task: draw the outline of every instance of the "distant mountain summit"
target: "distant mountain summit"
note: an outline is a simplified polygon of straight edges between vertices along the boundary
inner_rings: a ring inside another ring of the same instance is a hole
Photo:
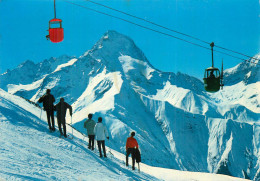
[[[94,46],[89,52],[90,53],[94,56],[98,56],[103,55],[104,61],[109,60],[109,62],[103,62],[108,64],[112,62],[115,63],[118,61],[118,57],[122,55],[127,55],[133,57],[131,58],[142,60],[148,62],[147,58],[145,56],[141,50],[137,47],[132,39],[115,31],[108,31],[108,32],[103,35],[103,36]]]
[[[5,90],[8,90],[8,85],[11,84],[21,84],[26,85],[24,84],[29,84],[40,79],[45,75],[50,73],[59,65],[69,61],[69,60],[73,58],[65,55],[58,58],[51,57],[50,59],[43,60],[43,61],[37,64],[36,64],[30,60],[28,60],[22,63],[12,70],[8,70],[0,76],[0,87]]]
[[[259,137],[259,128],[260,100],[259,65],[254,65],[244,62],[231,69],[226,70],[224,74],[225,85],[223,90],[213,94],[205,92],[202,81],[186,74],[179,73],[163,72],[153,67],[143,53],[130,38],[115,31],[108,31],[92,48],[79,57],[64,56],[47,60],[37,64],[30,61],[23,63],[13,70],[0,75],[0,87],[10,93],[21,96],[36,102],[45,92],[48,87],[57,100],[62,97],[73,106],[73,125],[84,133],[83,123],[89,113],[94,113],[94,120],[102,116],[111,136],[110,146],[114,149],[123,153],[125,152],[125,142],[131,131],[136,131],[136,137],[140,144],[143,162],[155,166],[165,167],[183,170],[199,171],[225,174],[243,178],[260,179],[259,158],[258,153],[260,148]]]
[[[260,59],[260,54],[254,56],[252,60],[247,62],[248,61],[245,61],[232,68],[225,70],[224,75],[225,84],[228,85],[233,85],[242,81],[246,84],[248,84],[255,83],[260,81],[260,70],[259,61],[254,59]]]

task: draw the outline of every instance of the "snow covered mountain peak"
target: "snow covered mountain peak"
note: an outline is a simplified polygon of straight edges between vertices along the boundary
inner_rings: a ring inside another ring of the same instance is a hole
[[[89,55],[94,58],[94,59],[107,66],[109,70],[114,71],[118,70],[122,70],[119,59],[120,56],[129,56],[135,59],[141,60],[147,62],[149,61],[147,59],[141,50],[136,46],[133,40],[128,37],[117,32],[112,30],[111,30],[107,32],[106,32],[99,41],[95,44],[91,50],[87,51],[84,55],[85,56]]]
[[[259,61],[260,59],[260,53],[256,55],[252,58],[256,58],[252,60],[254,61],[253,62],[256,64],[260,63]],[[257,59],[257,60],[256,61],[256,59]]]
[[[26,66],[30,67],[29,66],[31,67],[35,65],[33,61],[29,60],[26,60],[26,61],[20,64],[17,68],[21,68]]]
[[[246,84],[248,84],[258,82],[260,81],[260,66],[258,62],[259,61],[254,59],[260,59],[260,54],[255,55],[250,61],[245,61],[232,68],[228,69],[224,71],[224,85],[233,85],[238,83],[242,81]]]
[[[101,49],[104,51],[109,51],[110,57],[113,56],[117,55],[117,57],[121,55],[125,55],[130,56],[133,58],[141,60],[147,60],[142,51],[137,47],[132,39],[125,35],[119,33],[113,30],[109,30],[111,31],[106,32],[103,36],[96,44],[94,47],[94,49]],[[107,55],[109,54],[104,54]]]

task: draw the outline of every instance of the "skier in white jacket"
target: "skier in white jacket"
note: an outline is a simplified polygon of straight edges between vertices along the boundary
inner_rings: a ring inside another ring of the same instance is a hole
[[[94,132],[97,142],[100,155],[100,157],[103,157],[102,154],[101,149],[101,145],[102,145],[104,156],[105,157],[108,157],[106,156],[105,143],[105,138],[109,139],[108,132],[106,126],[102,123],[102,119],[100,116],[98,119],[98,123],[95,125]]]

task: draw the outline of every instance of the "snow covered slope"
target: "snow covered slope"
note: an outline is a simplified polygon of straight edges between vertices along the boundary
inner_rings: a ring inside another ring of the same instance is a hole
[[[125,153],[125,141],[131,131],[136,131],[138,140],[143,153],[143,162],[149,165],[182,170],[221,173],[243,178],[260,179],[259,154],[259,125],[260,103],[259,65],[252,65],[245,62],[231,69],[225,71],[225,85],[224,90],[214,94],[210,94],[204,91],[203,83],[195,77],[180,73],[163,72],[153,67],[142,52],[130,38],[114,31],[108,31],[93,47],[78,58],[65,56],[44,61],[36,65],[27,62],[0,76],[0,87],[10,93],[24,97],[35,102],[45,93],[46,89],[50,88],[57,101],[62,97],[73,106],[73,125],[79,130],[84,132],[83,123],[89,113],[94,113],[94,121],[101,115],[108,127],[111,137],[111,147],[118,152]]]
[[[112,150],[113,155],[109,154],[108,160],[99,159],[96,149],[94,153],[87,148],[87,144],[81,134],[74,132],[75,136],[73,140],[67,139],[62,139],[58,137],[58,133],[49,133],[47,130],[47,123],[39,118],[41,114],[40,109],[31,104],[19,97],[11,95],[0,89],[0,129],[1,137],[0,142],[1,146],[0,173],[0,178],[8,180],[96,180],[101,177],[103,180],[176,180],[180,181],[197,180],[209,180],[216,181],[220,180],[227,181],[244,180],[222,175],[217,175],[202,173],[195,173],[152,167],[141,163],[142,172],[131,171],[123,165],[124,155]],[[69,133],[72,130],[68,129]]]

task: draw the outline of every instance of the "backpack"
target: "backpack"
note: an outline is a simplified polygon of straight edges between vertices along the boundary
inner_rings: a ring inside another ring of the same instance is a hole
[[[135,149],[135,155],[136,161],[137,163],[141,162],[141,155],[139,149]]]

